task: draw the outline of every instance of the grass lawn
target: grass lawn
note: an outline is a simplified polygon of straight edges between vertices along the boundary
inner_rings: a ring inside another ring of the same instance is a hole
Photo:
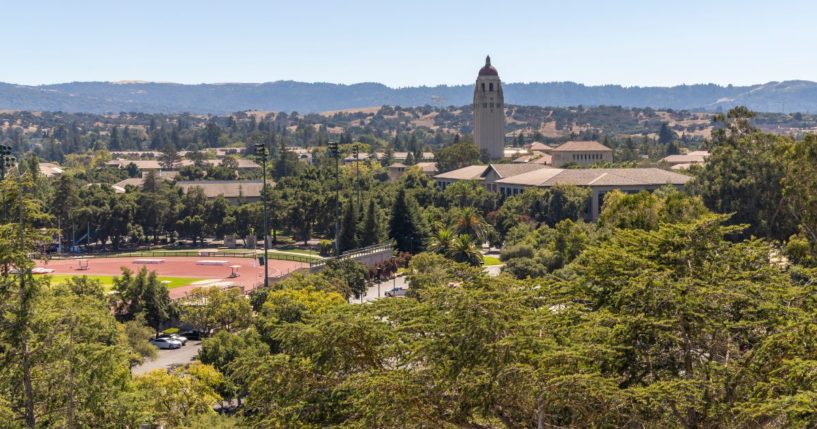
[[[284,247],[276,249],[270,249],[271,252],[278,251],[290,253],[294,253],[307,255],[312,256],[319,256],[317,252],[313,250],[309,249],[304,249],[296,247],[292,247],[286,246],[288,247]]]
[[[488,266],[497,265],[501,265],[502,263],[500,259],[496,257],[492,256],[484,256],[483,259],[483,265]]]
[[[159,277],[159,281],[170,281],[167,285],[168,289],[172,289],[177,287],[186,286],[196,281],[205,280],[204,278],[170,277]],[[105,290],[110,290],[113,285],[113,278],[116,276],[104,275],[87,275],[88,278],[99,280]],[[61,283],[72,277],[79,277],[83,275],[63,274],[56,274],[52,275],[48,275],[53,283]]]

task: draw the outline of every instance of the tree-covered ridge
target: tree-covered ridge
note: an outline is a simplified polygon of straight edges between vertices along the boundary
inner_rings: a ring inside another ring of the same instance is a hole
[[[23,110],[39,110],[101,113],[127,111],[155,113],[189,112],[222,114],[246,109],[311,112],[386,105],[419,106],[430,104],[463,105],[471,102],[473,85],[432,86],[392,88],[376,83],[341,84],[277,81],[264,83],[233,83],[188,85],[168,83],[134,82],[127,83],[107,82],[79,82],[34,86],[0,83],[0,108]],[[507,102],[512,104],[542,106],[609,105],[699,110],[726,110],[737,105],[745,105],[757,111],[813,112],[817,110],[814,100],[817,83],[806,81],[786,81],[744,86],[702,84],[667,87],[625,87],[618,85],[589,86],[572,82],[503,83]]]

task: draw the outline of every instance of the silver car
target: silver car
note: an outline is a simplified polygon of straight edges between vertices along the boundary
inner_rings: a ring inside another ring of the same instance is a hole
[[[158,338],[150,340],[149,342],[160,349],[178,349],[182,347],[182,343],[176,340],[168,338]]]
[[[389,290],[385,292],[385,296],[388,297],[405,297],[407,292],[407,289],[399,287],[395,287],[395,288]]]
[[[185,337],[177,334],[167,334],[165,335],[161,335],[157,338],[161,338],[173,340],[180,342],[182,346],[186,345],[188,338]]]

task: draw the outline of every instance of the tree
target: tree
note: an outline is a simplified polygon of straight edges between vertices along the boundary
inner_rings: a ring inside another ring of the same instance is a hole
[[[733,213],[729,223],[749,225],[743,232],[747,236],[754,235],[783,241],[797,232],[797,221],[786,208],[786,201],[780,181],[784,179],[786,167],[781,155],[791,143],[787,138],[771,134],[762,133],[750,127],[748,121],[752,114],[744,109],[735,109],[730,111],[726,118],[722,118],[721,128],[714,134],[707,163],[691,185],[694,192],[701,196],[706,206],[716,213]]]
[[[709,213],[700,198],[687,195],[673,188],[668,188],[652,193],[645,191],[634,194],[625,194],[619,191],[610,192],[605,197],[604,205],[599,220],[599,225],[622,228],[637,228],[647,230],[657,229],[661,223],[669,223],[688,222]]]
[[[169,372],[165,370],[156,370],[134,378],[135,385],[144,395],[143,400],[147,401],[147,409],[154,423],[175,427],[179,426],[189,418],[201,414],[215,414],[213,408],[221,398],[216,391],[224,380],[222,375],[211,366],[198,363],[194,363],[186,367],[179,367]]]
[[[208,200],[201,187],[195,186],[190,188],[181,200],[182,206],[179,215],[180,219],[176,221],[176,227],[182,236],[190,238],[195,246],[199,238],[203,239],[207,224],[205,220],[208,216]]]
[[[389,232],[390,237],[396,241],[396,246],[398,250],[412,253],[418,253],[424,249],[426,236],[425,227],[419,215],[416,203],[410,195],[407,195],[405,189],[401,188],[398,192],[392,211]]]
[[[804,139],[795,143],[788,147],[784,155],[785,163],[785,175],[781,181],[783,194],[789,212],[799,225],[800,234],[807,239],[810,244],[810,253],[812,257],[817,256],[817,204],[817,189],[814,184],[817,177],[817,135],[807,135]]]
[[[667,145],[677,140],[677,136],[673,130],[669,126],[668,122],[663,122],[659,131],[658,142],[662,145]]]
[[[733,235],[739,227],[722,226],[727,217],[710,215],[685,224],[662,225],[656,231],[617,230],[609,240],[584,252],[572,266],[578,276],[575,285],[587,298],[589,307],[616,322],[616,329],[604,334],[610,345],[615,344],[623,352],[610,355],[608,363],[621,380],[620,387],[635,395],[637,418],[659,426],[710,426],[733,420],[729,410],[735,403],[744,382],[749,389],[754,383],[740,374],[750,370],[755,354],[764,349],[763,340],[769,333],[778,331],[781,327],[772,315],[795,315],[798,311],[790,309],[782,297],[790,293],[797,294],[783,272],[769,262],[768,247],[760,242],[752,241],[733,244],[725,240],[725,236]],[[756,337],[755,328],[767,333]]]
[[[361,247],[369,246],[381,243],[383,240],[383,227],[378,207],[374,199],[370,199],[368,204],[366,213],[363,222],[363,228],[361,232],[360,243]]]
[[[452,248],[455,235],[452,231],[446,228],[439,227],[436,232],[431,238],[428,250],[435,253],[443,255],[448,255]]]
[[[33,257],[43,244],[50,241],[48,231],[41,231],[35,227],[36,223],[48,220],[37,201],[31,198],[31,189],[34,185],[34,176],[31,172],[23,173],[18,172],[16,177],[8,176],[0,183],[0,204],[8,216],[9,221],[0,225],[0,309],[5,316],[0,321],[0,342],[4,364],[2,367],[4,374],[0,379],[2,390],[2,405],[12,410],[12,418],[18,421],[16,425],[34,429],[37,424],[37,401],[34,378],[36,358],[34,354],[36,305],[44,284],[44,279],[35,279],[32,273],[34,262]],[[18,274],[12,276],[12,270],[16,270]]]
[[[114,278],[112,301],[115,307],[117,316],[122,320],[133,320],[141,315],[158,336],[164,323],[168,321],[175,311],[166,286],[159,281],[155,271],[149,272],[146,267],[142,267],[134,277],[132,270],[122,267],[122,275]]]
[[[168,170],[174,170],[181,161],[181,156],[179,155],[175,145],[171,142],[162,147],[162,153],[159,160],[163,167]]]
[[[444,172],[453,170],[467,166],[479,163],[480,159],[480,151],[476,144],[472,142],[466,142],[458,143],[456,142],[443,148],[435,154],[435,160],[439,171]]]
[[[483,262],[483,257],[478,246],[475,243],[473,237],[466,235],[457,235],[452,241],[448,256],[456,262],[465,263],[474,266],[481,266]]]
[[[249,326],[252,309],[249,301],[241,293],[240,289],[232,288],[224,290],[216,288],[197,288],[192,291],[181,301],[179,310],[182,322],[192,326],[206,336],[216,328],[228,332],[242,329]]]
[[[81,207],[81,201],[79,195],[79,189],[76,183],[74,176],[70,174],[63,174],[58,178],[54,194],[53,203],[51,204],[52,212],[58,221],[58,225],[64,228],[68,228],[72,226],[75,218],[75,211]],[[62,230],[60,234],[62,237]]]
[[[338,247],[341,252],[344,252],[358,247],[357,226],[357,214],[352,200],[349,200],[346,205],[345,211],[341,220],[341,228],[339,238]]]
[[[458,181],[451,184],[444,189],[441,196],[444,200],[444,206],[464,208],[465,207],[472,207],[483,214],[487,213],[495,209],[496,205],[496,194],[487,190],[487,188],[477,181]]]
[[[454,228],[457,234],[469,236],[475,242],[480,244],[484,242],[486,234],[485,226],[484,222],[473,208],[469,207],[465,207],[459,211],[456,215]]]

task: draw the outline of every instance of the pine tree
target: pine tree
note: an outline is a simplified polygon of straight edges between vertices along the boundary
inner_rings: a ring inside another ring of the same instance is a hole
[[[417,204],[412,197],[406,195],[405,189],[400,189],[394,204],[390,221],[389,234],[391,238],[395,240],[398,250],[413,253],[419,253],[425,249],[425,229],[421,218],[419,214]]]
[[[341,223],[341,228],[338,245],[341,252],[347,251],[356,248],[358,243],[357,240],[357,220],[356,211],[353,203],[351,200],[347,202],[346,208]]]
[[[663,145],[669,144],[671,142],[677,139],[677,136],[674,131],[671,130],[665,121],[661,126],[659,133],[659,143]]]
[[[363,223],[363,229],[361,233],[360,245],[364,247],[377,244],[381,241],[382,233],[378,211],[374,199],[370,199]]]

